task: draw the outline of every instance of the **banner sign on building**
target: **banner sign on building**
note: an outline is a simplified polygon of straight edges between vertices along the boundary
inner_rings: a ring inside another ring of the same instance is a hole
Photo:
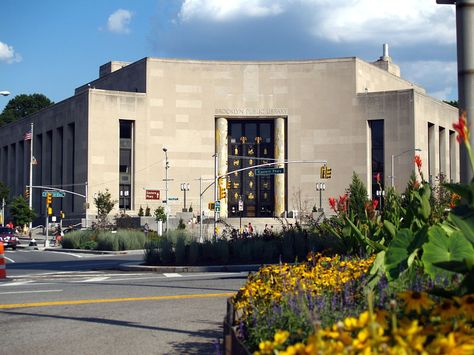
[[[146,199],[149,200],[160,200],[160,190],[146,190]]]

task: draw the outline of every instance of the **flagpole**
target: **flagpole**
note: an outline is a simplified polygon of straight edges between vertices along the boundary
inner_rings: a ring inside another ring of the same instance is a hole
[[[34,136],[33,127],[34,125],[32,121],[31,126],[31,130],[30,151],[30,161],[29,182],[29,205],[30,211],[32,208],[32,201],[33,193],[32,189],[33,183],[33,143]],[[32,225],[32,221],[30,221],[29,224],[30,237],[32,237],[31,235]]]

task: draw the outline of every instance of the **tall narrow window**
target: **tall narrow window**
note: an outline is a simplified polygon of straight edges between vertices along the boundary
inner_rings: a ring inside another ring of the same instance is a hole
[[[381,187],[383,192],[384,180],[384,120],[371,120],[369,122],[371,142],[371,162],[372,184],[372,199],[379,199],[381,191],[377,193],[380,189],[377,183],[377,178],[380,178]]]
[[[119,208],[125,210],[130,210],[132,207],[132,157],[133,149],[132,151],[133,143],[133,121],[124,120],[120,120],[120,136],[119,171],[120,178],[119,189]]]
[[[445,130],[443,127],[439,127],[439,150],[438,154],[439,160],[439,169],[440,179],[442,174],[443,179],[445,179],[447,174],[446,165],[446,139]]]
[[[457,169],[456,160],[455,148],[456,144],[455,132],[451,130],[449,132],[449,177],[448,177],[450,182],[454,182],[456,169]]]

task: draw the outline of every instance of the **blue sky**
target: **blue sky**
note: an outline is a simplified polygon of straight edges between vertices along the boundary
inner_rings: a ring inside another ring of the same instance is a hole
[[[85,0],[75,1],[53,0],[0,0],[0,91],[9,90],[12,96],[0,98],[0,111],[14,95],[40,92],[57,102],[72,96],[75,88],[98,77],[99,66],[112,60],[135,61],[147,56],[197,59],[244,60],[260,59],[265,60],[323,58],[356,56],[371,62],[381,57],[382,43],[388,43],[391,57],[401,68],[403,77],[426,88],[428,93],[440,99],[457,99],[455,15],[454,6],[437,5],[435,0],[165,0]]]

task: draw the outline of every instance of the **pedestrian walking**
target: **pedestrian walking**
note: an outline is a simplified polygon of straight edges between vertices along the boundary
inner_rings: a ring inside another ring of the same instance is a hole
[[[248,232],[250,236],[253,236],[254,230],[253,226],[252,225],[250,221],[248,227]]]
[[[146,238],[148,238],[149,228],[148,222],[147,224],[146,222],[143,228],[144,233]]]

